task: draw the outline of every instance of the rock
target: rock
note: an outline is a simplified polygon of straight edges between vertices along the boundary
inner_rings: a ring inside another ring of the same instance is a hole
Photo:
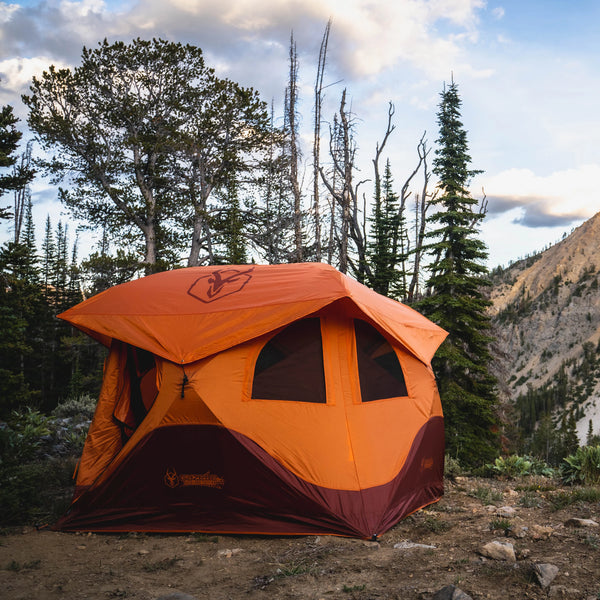
[[[197,598],[193,596],[184,593],[178,592],[174,592],[159,597],[155,600],[197,600]]]
[[[431,600],[472,600],[472,597],[453,585],[447,585],[434,594]]]
[[[599,524],[591,519],[569,518],[564,524],[565,527],[586,528],[595,528],[600,526]]]
[[[516,512],[517,512],[515,508],[508,506],[504,506],[499,508],[496,510],[496,515],[505,518],[511,518],[515,516]]]
[[[521,526],[519,525],[512,528],[512,535],[515,537],[520,539],[525,538],[529,530],[529,527],[525,526]]]
[[[407,541],[403,541],[398,543],[394,544],[393,548],[398,549],[436,549],[436,546],[432,545],[420,544]]]
[[[218,556],[221,557],[230,558],[234,555],[239,553],[242,552],[242,548],[235,548],[233,549],[227,549],[221,550],[218,552]]]
[[[550,564],[535,564],[534,567],[534,573],[541,588],[544,589],[548,588],[558,574],[559,569],[556,565]]]
[[[553,528],[551,527],[534,524],[530,529],[531,537],[535,540],[546,539],[550,537],[554,532]]]
[[[145,549],[143,549],[138,551],[138,555],[145,555],[149,554],[149,551]]]
[[[510,542],[496,540],[486,544],[481,548],[480,553],[484,556],[495,560],[499,560],[511,562],[516,562],[516,557],[514,547]]]

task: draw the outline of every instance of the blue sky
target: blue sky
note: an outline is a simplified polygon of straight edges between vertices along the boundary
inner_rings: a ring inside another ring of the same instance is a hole
[[[600,90],[600,3],[595,0],[488,0],[402,0],[395,3],[378,0],[182,0],[111,1],[91,0],[27,0],[0,3],[0,104],[11,103],[20,117],[27,116],[19,95],[26,92],[30,77],[51,65],[76,66],[83,45],[92,46],[105,37],[111,40],[155,36],[199,45],[218,73],[258,89],[266,100],[281,103],[286,82],[288,40],[293,28],[299,52],[302,97],[300,109],[306,124],[310,125],[312,88],[319,44],[327,18],[333,18],[326,82],[339,82],[328,89],[324,117],[331,118],[345,86],[356,115],[361,165],[365,178],[370,177],[370,163],[376,144],[384,132],[388,101],[396,106],[395,130],[386,148],[399,187],[414,165],[417,142],[425,130],[431,146],[437,137],[435,115],[442,85],[453,74],[463,101],[463,121],[469,137],[473,167],[485,171],[472,182],[473,196],[480,197],[484,189],[490,209],[481,233],[488,244],[492,268],[544,247],[600,210],[600,198],[597,187],[600,176],[600,112],[597,107]],[[55,190],[40,179],[33,186],[38,235],[48,212],[56,223],[61,216]]]

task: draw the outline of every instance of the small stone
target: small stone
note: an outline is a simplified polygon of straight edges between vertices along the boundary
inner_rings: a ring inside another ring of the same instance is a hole
[[[512,535],[515,537],[520,539],[525,538],[529,530],[530,529],[526,526],[516,526],[512,528]]]
[[[499,560],[511,562],[516,562],[516,557],[514,547],[510,542],[495,540],[484,545],[480,552],[482,555],[495,560]]]
[[[434,594],[432,600],[471,600],[473,598],[460,589],[455,587],[454,585],[447,585]]]
[[[138,551],[138,555],[145,555],[149,554],[149,551],[145,549],[143,549]]]
[[[393,548],[405,550],[410,549],[436,549],[436,546],[432,545],[420,544],[407,541],[404,541],[394,544]]]
[[[600,526],[598,523],[591,519],[570,518],[563,524],[567,527],[584,528],[594,528]]]
[[[76,547],[78,548],[76,549],[80,550],[84,550],[86,549],[86,545],[80,545]]]
[[[505,518],[511,518],[515,516],[516,512],[517,512],[515,508],[508,506],[504,506],[499,508],[496,510],[496,515]]]
[[[534,567],[534,573],[541,588],[544,589],[548,588],[554,580],[558,574],[559,569],[556,565],[550,564],[535,564]]]
[[[233,549],[227,549],[221,550],[218,552],[218,556],[227,558],[231,558],[232,556],[241,552],[242,552],[242,548],[235,548]]]
[[[550,537],[554,532],[553,528],[551,527],[534,524],[530,529],[531,537],[535,540],[546,539]]]
[[[531,554],[531,550],[526,548],[522,549],[517,552],[517,557],[518,559],[523,560],[529,558]]]

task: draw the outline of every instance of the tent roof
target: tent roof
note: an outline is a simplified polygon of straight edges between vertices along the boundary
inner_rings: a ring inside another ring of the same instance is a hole
[[[446,336],[446,332],[412,309],[377,293],[323,263],[298,263],[297,264],[195,267],[159,273],[116,286],[94,296],[58,316],[106,345],[117,339],[144,349],[177,363],[189,363],[262,335],[321,309],[346,297],[365,315],[425,363],[429,364],[433,355]]]

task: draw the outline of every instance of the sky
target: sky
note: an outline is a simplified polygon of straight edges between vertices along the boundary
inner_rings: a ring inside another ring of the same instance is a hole
[[[22,0],[0,3],[0,104],[12,104],[26,137],[26,109],[20,99],[33,76],[52,66],[77,66],[83,46],[93,47],[106,37],[109,42],[155,37],[198,45],[217,74],[258,90],[265,101],[281,106],[288,70],[289,39],[293,30],[299,58],[300,108],[306,133],[305,156],[309,156],[313,89],[320,42],[328,18],[332,20],[325,79],[326,91],[324,118],[330,122],[345,88],[355,116],[361,180],[371,177],[371,159],[385,131],[389,101],[395,105],[394,130],[385,150],[399,189],[416,164],[416,146],[424,132],[431,148],[437,138],[436,112],[444,82],[455,79],[462,102],[462,120],[468,135],[472,168],[484,171],[470,182],[474,198],[487,198],[488,212],[481,233],[488,246],[490,268],[508,263],[550,245],[600,210],[600,110],[600,3],[596,0],[435,0],[225,0]],[[56,199],[56,189],[40,178],[32,186],[37,235],[41,238],[48,213],[54,223],[71,221]],[[9,238],[6,227],[0,233],[0,242]],[[0,202],[4,206],[12,199],[5,195]]]

